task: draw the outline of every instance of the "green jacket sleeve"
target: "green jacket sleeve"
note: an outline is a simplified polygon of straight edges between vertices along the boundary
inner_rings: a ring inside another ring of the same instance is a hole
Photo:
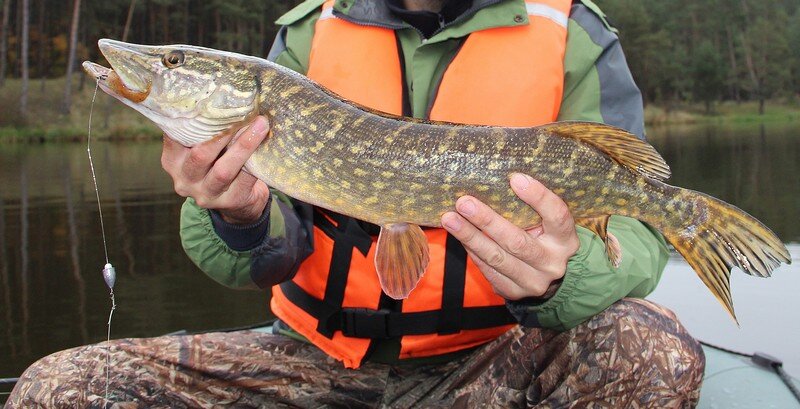
[[[579,251],[569,260],[564,278],[556,293],[545,301],[530,299],[508,302],[509,309],[523,325],[567,330],[583,322],[624,297],[644,297],[655,289],[669,255],[664,239],[660,234],[637,220],[624,217],[611,217],[608,230],[618,238],[623,250],[623,258],[620,267],[614,268],[608,261],[602,239],[583,227],[577,229],[581,244]],[[559,120],[584,120],[602,122],[626,129],[644,139],[643,111],[641,95],[632,78],[616,34],[597,7],[591,2],[584,0],[573,5],[568,26],[568,40],[565,61],[565,85]]]
[[[310,237],[310,212],[307,205],[303,204],[294,205],[290,199],[278,192],[273,192],[261,220],[250,226],[238,226],[226,224],[212,212],[199,207],[191,198],[187,199],[182,208],[180,234],[182,245],[189,258],[207,275],[222,285],[239,289],[263,289],[291,278],[298,269],[300,264],[314,250]],[[236,244],[253,242],[241,247]],[[255,240],[250,239],[255,234]]]

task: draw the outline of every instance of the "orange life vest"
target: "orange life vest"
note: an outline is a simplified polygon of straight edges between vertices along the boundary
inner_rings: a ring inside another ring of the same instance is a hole
[[[400,337],[400,358],[431,356],[465,349],[491,341],[509,329],[514,321],[505,307],[505,300],[496,295],[480,271],[467,257],[462,245],[442,229],[425,229],[430,249],[430,262],[425,274],[414,291],[399,306],[382,293],[375,270],[374,259],[376,236],[368,235],[356,220],[317,209],[314,218],[314,252],[302,265],[292,280],[273,287],[272,310],[279,318],[331,356],[353,369],[361,365],[374,339]],[[554,121],[558,115],[563,89],[567,21],[571,0],[540,0],[526,2],[530,24],[481,30],[470,34],[444,73],[429,114],[430,119],[464,123],[505,126],[534,126]],[[398,115],[402,115],[405,84],[395,34],[392,29],[354,24],[332,14],[333,1],[327,1],[315,26],[307,75],[343,97],[369,107]]]

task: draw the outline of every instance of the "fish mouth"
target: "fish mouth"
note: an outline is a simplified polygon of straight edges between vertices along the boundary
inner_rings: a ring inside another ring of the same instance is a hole
[[[152,82],[144,80],[134,73],[132,69],[127,69],[123,70],[123,76],[127,77],[127,82],[112,68],[108,68],[90,61],[85,61],[82,65],[87,74],[96,79],[102,90],[120,99],[124,98],[134,103],[140,103],[148,97],[152,88]],[[129,44],[117,41],[105,39],[98,40],[99,49],[114,68],[114,61],[135,60],[137,56],[142,55],[141,51],[129,46]],[[138,83],[144,85],[139,89],[131,84]]]

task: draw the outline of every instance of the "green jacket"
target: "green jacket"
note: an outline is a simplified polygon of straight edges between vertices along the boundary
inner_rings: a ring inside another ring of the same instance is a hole
[[[311,213],[308,205],[296,202],[276,191],[259,221],[249,226],[228,225],[215,213],[200,208],[189,198],[183,206],[181,220],[181,239],[187,254],[210,277],[224,285],[236,288],[265,288],[291,278],[301,262],[314,249],[310,239]],[[548,300],[530,299],[506,303],[510,310],[523,324],[534,322],[543,327],[564,330],[574,327],[624,297],[644,297],[655,288],[668,258],[666,243],[658,233],[636,220],[613,216],[608,228],[619,240],[623,249],[623,260],[618,268],[612,267],[607,259],[602,241],[587,229],[577,227],[581,248],[568,262],[566,274],[557,292]],[[565,88],[558,120],[585,120],[603,122],[627,129],[644,138],[641,96],[631,77],[615,32],[595,5],[587,0],[573,4],[570,14],[565,62]],[[360,0],[338,0],[334,7],[336,15],[356,23],[379,25],[395,29],[403,52],[411,107],[414,117],[425,117],[432,99],[432,92],[464,37],[474,31],[494,27],[525,24],[514,17],[527,14],[523,0],[474,0],[471,9],[424,41],[414,28],[380,7],[384,2]],[[301,73],[306,73],[314,28],[323,0],[308,0],[286,14],[277,21],[282,27],[269,54],[270,59]]]

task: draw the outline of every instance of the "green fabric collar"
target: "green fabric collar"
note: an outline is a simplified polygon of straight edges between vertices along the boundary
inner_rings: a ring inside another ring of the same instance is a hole
[[[507,27],[527,25],[529,21],[526,6],[524,0],[516,0],[494,1],[489,0],[481,2],[476,1],[476,3],[482,3],[482,7],[476,11],[470,19],[466,13],[458,18],[428,40],[428,43],[444,41],[455,38],[462,38],[473,32],[488,29],[500,27]]]
[[[295,7],[280,17],[275,22],[275,24],[283,26],[291,25],[315,11],[320,9],[325,0],[307,0]]]
[[[500,27],[516,26],[528,24],[528,18],[524,0],[474,0],[472,7],[425,42],[430,43],[444,41],[449,39],[463,37],[473,32],[491,28]],[[367,0],[337,0],[334,5],[335,13],[348,21],[358,24],[376,26],[394,29],[411,28],[408,24],[392,14],[383,1]]]
[[[434,43],[463,37],[473,32],[493,28],[525,25],[529,22],[524,0],[473,0],[473,6],[462,15],[446,25],[443,29],[428,39],[425,43]],[[382,27],[397,30],[411,27],[392,13],[383,1],[373,0],[336,0],[334,7],[336,15],[356,24]],[[279,25],[289,25],[305,17],[320,8],[324,0],[307,0],[288,12],[275,22]]]

